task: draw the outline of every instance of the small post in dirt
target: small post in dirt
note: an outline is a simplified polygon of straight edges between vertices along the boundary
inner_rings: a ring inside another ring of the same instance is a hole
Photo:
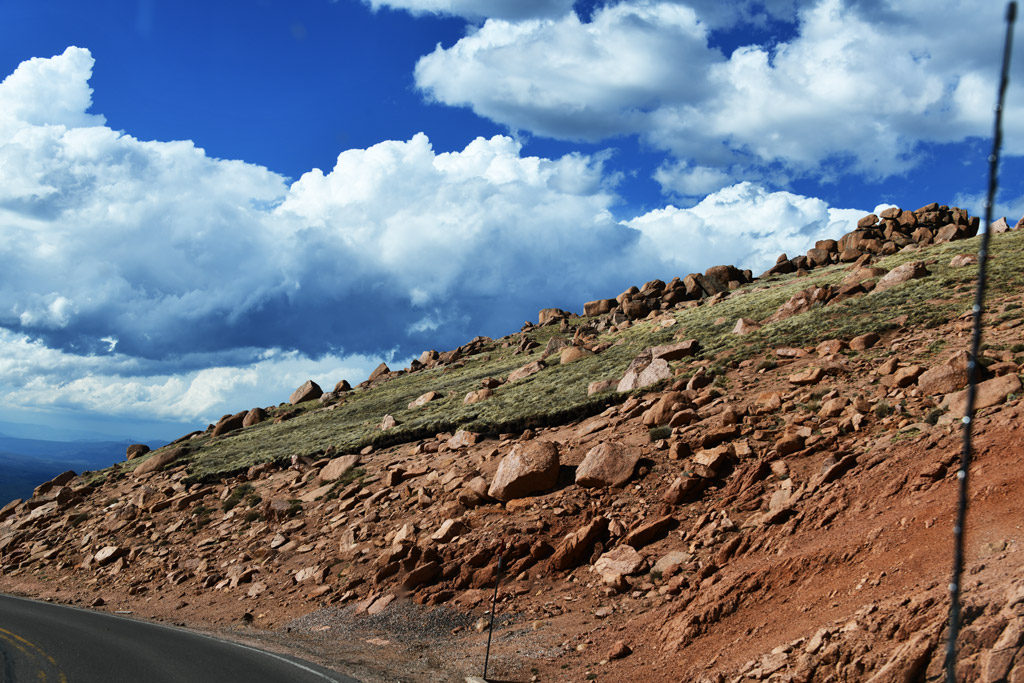
[[[487,681],[487,675],[493,630],[496,607],[496,600],[503,569],[502,554],[499,553],[497,568],[497,576],[495,582],[494,590],[492,598],[492,604],[488,637],[483,674],[484,681]]]

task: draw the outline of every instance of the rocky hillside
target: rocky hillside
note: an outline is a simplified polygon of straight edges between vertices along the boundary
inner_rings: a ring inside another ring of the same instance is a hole
[[[343,380],[326,393],[310,381],[281,405],[243,410],[157,451],[131,446],[123,463],[99,472],[64,474],[0,510],[0,589],[197,626],[297,652],[368,680],[455,680],[480,670],[491,591],[501,579],[491,674],[511,680],[894,681],[940,679],[960,435],[978,222],[960,209],[932,204],[913,211],[894,209],[862,218],[856,231],[779,263],[761,277],[724,265],[584,304],[583,315],[548,308],[518,333],[497,340],[479,337],[451,352],[428,351],[404,371],[382,367],[355,389]],[[994,237],[968,547],[967,608],[960,663],[961,680],[1024,681],[1024,583],[1020,571],[1022,365],[1024,361],[1024,231],[1001,222]]]

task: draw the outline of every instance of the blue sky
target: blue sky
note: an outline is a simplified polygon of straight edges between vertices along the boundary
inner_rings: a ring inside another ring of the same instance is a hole
[[[0,11],[0,286],[0,421],[48,426],[55,435],[168,438],[245,407],[278,403],[305,379],[360,381],[382,359],[399,365],[426,348],[451,348],[478,334],[505,335],[547,305],[580,310],[583,301],[724,262],[763,271],[782,250],[792,255],[846,231],[859,215],[889,203],[914,208],[934,200],[980,211],[1001,38],[1003,3],[846,0],[740,2],[515,0],[331,0],[236,2],[45,2],[6,0]],[[1024,212],[1024,99],[1015,85],[1010,91],[1001,211],[1016,219]]]

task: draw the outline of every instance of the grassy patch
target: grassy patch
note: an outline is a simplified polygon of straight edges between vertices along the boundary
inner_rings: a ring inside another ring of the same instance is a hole
[[[222,511],[227,512],[244,500],[249,508],[253,507],[261,501],[261,497],[255,493],[252,485],[248,483],[242,483],[234,488],[227,498],[222,503]]]
[[[728,386],[725,369],[751,358],[763,359],[757,369],[769,370],[778,366],[769,354],[775,348],[787,346],[807,347],[831,338],[848,339],[867,332],[881,332],[899,325],[921,329],[950,321],[970,309],[976,268],[949,268],[952,255],[977,250],[978,237],[972,239],[878,259],[878,265],[889,269],[912,260],[925,260],[932,275],[882,292],[856,297],[769,324],[743,337],[730,333],[737,318],[766,319],[800,289],[842,282],[850,267],[843,264],[817,269],[809,275],[774,277],[746,285],[715,305],[672,311],[676,324],[666,328],[652,322],[640,322],[619,333],[601,339],[615,344],[602,352],[561,366],[553,356],[543,371],[518,382],[498,387],[491,398],[471,405],[462,403],[466,393],[480,388],[484,377],[506,377],[510,371],[537,359],[554,334],[571,338],[576,319],[566,333],[553,326],[532,329],[526,334],[540,345],[532,353],[515,355],[519,334],[490,342],[480,353],[461,359],[463,364],[402,375],[375,387],[350,392],[343,403],[326,410],[316,401],[281,409],[296,410],[298,415],[279,423],[268,421],[216,439],[206,435],[188,442],[192,452],[185,456],[190,481],[219,479],[263,462],[286,462],[291,456],[318,453],[333,445],[341,453],[354,452],[368,445],[380,447],[421,439],[462,428],[491,435],[558,424],[592,415],[628,397],[613,391],[588,397],[587,386],[594,380],[620,378],[629,362],[644,348],[682,338],[698,338],[703,352],[696,358],[672,364],[685,370],[694,361],[718,360],[712,372],[721,386]],[[1024,286],[1024,231],[1014,231],[993,237],[989,265],[989,291],[993,301],[1001,297],[1017,297]],[[91,482],[122,475],[137,464],[138,459],[90,475]],[[407,404],[429,390],[444,397],[409,411]],[[385,414],[394,416],[399,425],[384,432],[377,427]]]
[[[669,438],[672,433],[672,428],[668,426],[659,426],[657,427],[653,427],[649,429],[649,437],[652,442]]]

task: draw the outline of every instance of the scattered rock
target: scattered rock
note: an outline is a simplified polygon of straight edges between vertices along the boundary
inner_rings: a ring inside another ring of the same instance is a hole
[[[739,335],[746,335],[758,330],[762,326],[758,323],[750,319],[741,317],[737,320],[735,325],[732,330],[732,334]]]
[[[431,540],[438,543],[447,543],[464,532],[466,528],[465,524],[459,520],[451,519],[447,519],[431,537]]]
[[[468,392],[463,401],[464,405],[470,405],[488,399],[493,395],[493,391],[489,388],[484,387],[484,388],[477,390]]]
[[[127,549],[114,545],[108,545],[96,552],[93,559],[96,564],[100,566],[104,566],[113,562],[124,555]]]
[[[551,567],[557,571],[571,569],[581,564],[590,554],[594,546],[608,531],[609,522],[607,518],[599,516],[587,524],[565,536],[555,551],[550,560]]]
[[[804,447],[804,438],[797,434],[789,434],[782,437],[775,443],[774,448],[779,456],[784,456],[801,451]]]
[[[501,461],[488,491],[490,497],[503,502],[551,489],[557,484],[560,463],[557,445],[551,442],[536,439],[515,444],[512,449]]]
[[[640,572],[646,565],[644,558],[631,546],[624,544],[620,544],[610,551],[603,554],[594,564],[594,571],[601,575],[605,583],[615,584],[624,576],[629,576]]]
[[[267,414],[265,410],[259,406],[248,411],[243,419],[243,427],[250,427],[256,424],[259,424],[267,419]]]
[[[857,336],[850,340],[849,346],[852,350],[860,352],[864,351],[872,347],[880,341],[880,336],[872,331],[864,334]]]
[[[672,344],[651,347],[650,350],[652,359],[663,359],[667,361],[674,361],[693,356],[700,352],[700,343],[695,339],[689,339],[684,341]]]
[[[318,477],[321,482],[332,482],[336,481],[344,476],[360,462],[360,454],[350,454],[331,459],[319,472]]]
[[[160,470],[187,453],[183,448],[172,448],[158,451],[148,459],[135,468],[134,472],[136,476]]]
[[[423,406],[430,402],[443,398],[443,395],[435,391],[428,391],[409,403],[407,407],[410,410]]]
[[[569,346],[561,350],[560,357],[560,364],[565,365],[579,360],[586,357],[595,355],[594,353],[588,349],[578,346]]]
[[[977,384],[974,409],[978,410],[1003,403],[1010,394],[1020,394],[1022,387],[1020,379],[1016,374],[1003,375]],[[948,409],[950,416],[956,418],[963,417],[966,411],[967,395],[967,389],[946,396],[940,405]]]
[[[581,464],[577,467],[575,481],[578,485],[586,487],[622,487],[632,476],[640,456],[639,451],[616,442],[600,443],[589,450]]]
[[[675,479],[669,486],[663,495],[662,500],[671,505],[677,505],[692,502],[700,497],[707,485],[707,480],[703,478],[694,476],[684,475]]]
[[[644,523],[632,530],[624,537],[622,542],[636,549],[641,548],[665,536],[670,529],[675,525],[676,521],[671,515],[666,515],[652,521]]]
[[[621,659],[630,655],[633,654],[633,650],[626,643],[626,641],[620,640],[616,640],[612,645],[610,650],[608,650],[608,659]]]
[[[734,448],[732,444],[725,444],[720,446],[699,451],[692,458],[693,471],[705,479],[713,479],[723,472],[734,455]]]
[[[916,383],[918,376],[924,372],[924,368],[918,365],[911,365],[897,369],[897,370],[883,379],[883,383],[887,386],[904,388]]]
[[[977,256],[970,254],[958,254],[953,256],[949,264],[950,267],[956,268],[977,265],[978,261]]]
[[[663,358],[657,358],[641,370],[628,370],[617,386],[617,391],[621,393],[648,387],[671,378],[671,371],[667,361]]]
[[[821,306],[825,304],[837,294],[836,289],[830,285],[825,285],[821,287],[813,287],[796,293],[773,314],[765,322],[776,322],[808,311],[815,307]]]
[[[391,371],[387,364],[383,362],[375,368],[370,374],[368,378],[369,383],[390,375]]]
[[[527,364],[511,372],[508,378],[508,382],[511,383],[518,381],[542,371],[546,366],[545,362],[541,360],[537,360]]]
[[[308,380],[304,384],[297,388],[291,395],[289,399],[290,404],[295,405],[305,401],[313,400],[319,398],[323,393],[322,389],[312,380]]]
[[[830,340],[825,340],[818,344],[815,350],[818,356],[821,357],[838,354],[849,346],[843,341],[838,339],[832,339]]]
[[[810,367],[803,371],[789,376],[788,381],[793,384],[800,386],[816,384],[826,375],[821,367]]]
[[[891,270],[879,280],[872,291],[872,293],[878,293],[912,280],[922,278],[931,274],[926,268],[923,261],[915,261],[903,264]]]
[[[475,445],[480,439],[480,435],[466,430],[458,430],[447,442],[448,447],[453,450],[465,448]]]
[[[664,576],[672,574],[681,567],[689,563],[694,558],[691,553],[683,551],[672,551],[659,558],[652,569],[652,571]]]
[[[127,447],[126,452],[126,460],[131,460],[139,456],[150,452],[149,446],[145,444],[132,444]]]
[[[393,602],[396,596],[390,593],[380,597],[375,600],[365,609],[368,616],[373,616],[382,612]]]
[[[970,357],[968,351],[959,351],[948,358],[943,362],[921,373],[917,380],[918,386],[922,392],[931,395],[951,393],[967,386],[969,379],[968,365]]]
[[[538,324],[542,325],[563,318],[567,317],[571,314],[563,310],[556,308],[546,308],[540,310],[538,314]]]

